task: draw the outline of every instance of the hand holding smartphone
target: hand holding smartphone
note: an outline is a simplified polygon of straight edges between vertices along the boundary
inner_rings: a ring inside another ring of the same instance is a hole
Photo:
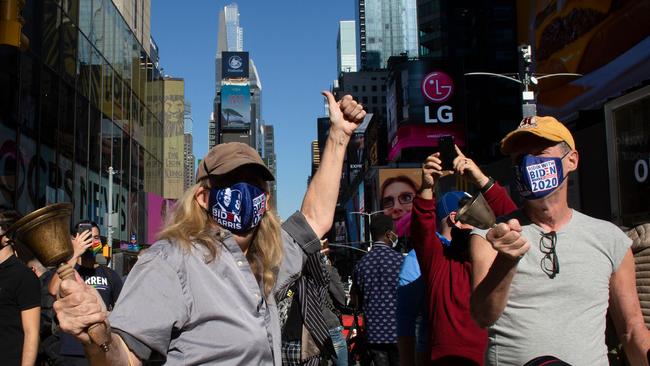
[[[442,162],[442,169],[445,171],[454,171],[453,163],[454,159],[458,156],[455,148],[454,137],[452,136],[440,136],[438,139],[438,145],[440,154],[440,158]]]

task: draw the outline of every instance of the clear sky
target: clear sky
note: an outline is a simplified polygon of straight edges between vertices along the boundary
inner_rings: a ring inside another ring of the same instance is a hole
[[[239,0],[238,4],[240,13],[240,24],[244,30],[244,49],[249,52],[257,66],[263,89],[262,114],[267,124],[274,125],[277,160],[278,210],[282,218],[287,218],[293,211],[298,210],[305,192],[307,179],[311,168],[310,142],[316,138],[316,118],[324,114],[323,101],[320,92],[329,88],[336,76],[336,42],[338,21],[354,19],[354,0],[309,1],[297,0],[268,1],[262,0]],[[188,2],[168,1],[151,1],[151,31],[160,51],[160,63],[167,75],[185,78],[185,97],[192,105],[194,152],[198,159],[204,156],[208,147],[208,123],[214,96],[214,65],[217,41],[218,17],[220,9],[232,2],[200,0]]]

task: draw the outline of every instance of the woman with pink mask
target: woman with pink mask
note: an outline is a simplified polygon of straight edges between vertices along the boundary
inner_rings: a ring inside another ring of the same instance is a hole
[[[384,214],[390,216],[394,221],[396,230],[396,234],[400,237],[410,234],[410,227],[412,203],[418,188],[416,184],[412,179],[405,175],[388,178],[382,185],[381,190],[381,206],[384,210]]]

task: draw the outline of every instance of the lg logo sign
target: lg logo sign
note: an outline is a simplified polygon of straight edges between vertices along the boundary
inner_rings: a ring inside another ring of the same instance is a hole
[[[438,104],[446,103],[454,93],[454,83],[450,76],[440,71],[435,71],[426,75],[422,82],[421,89],[424,96],[428,101]],[[435,116],[431,118],[431,106],[425,106],[425,123],[449,123],[453,122],[453,113],[451,105],[441,105],[434,112]]]

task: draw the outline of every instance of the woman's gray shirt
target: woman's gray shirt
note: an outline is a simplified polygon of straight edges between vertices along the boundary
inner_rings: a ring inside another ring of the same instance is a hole
[[[296,212],[282,226],[282,237],[284,248],[283,259],[274,290],[274,294],[266,300],[263,295],[263,285],[257,281],[244,254],[230,233],[226,234],[216,260],[206,263],[207,249],[196,244],[191,251],[184,251],[180,246],[164,241],[157,242],[140,257],[130,273],[109,320],[114,332],[120,334],[130,349],[142,360],[161,355],[166,365],[191,365],[195,364],[228,365],[281,365],[280,343],[281,339],[277,309],[274,297],[283,297],[291,283],[299,277],[307,254],[320,250],[320,241],[300,212]]]

